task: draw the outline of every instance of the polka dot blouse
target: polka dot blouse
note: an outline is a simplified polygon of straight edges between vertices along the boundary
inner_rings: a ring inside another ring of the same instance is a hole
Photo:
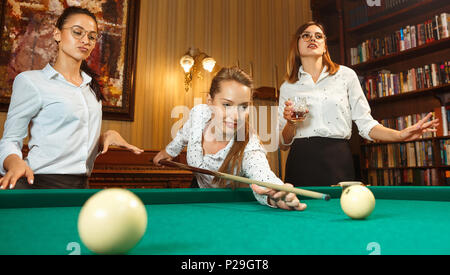
[[[176,137],[165,148],[168,154],[175,158],[187,145],[187,163],[192,166],[215,171],[218,171],[235,141],[231,140],[226,147],[214,154],[204,154],[202,146],[203,132],[211,118],[212,113],[208,105],[204,104],[194,106],[190,112],[189,118],[181,129],[177,133]],[[252,135],[244,151],[244,156],[240,175],[255,180],[277,184],[284,184],[272,171],[266,157],[266,152],[260,142],[259,138],[255,135]],[[200,188],[218,188],[212,182],[213,176],[195,173]],[[267,205],[267,196],[254,193],[256,200],[262,204]]]

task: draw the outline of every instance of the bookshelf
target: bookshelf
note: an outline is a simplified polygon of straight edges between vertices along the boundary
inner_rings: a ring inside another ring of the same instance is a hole
[[[443,32],[441,13],[450,16],[450,1],[432,0],[382,0],[379,7],[368,7],[366,0],[339,0],[331,1],[311,0],[313,19],[324,24],[328,37],[334,39],[328,44],[336,45],[331,54],[332,60],[356,70],[371,107],[373,117],[380,122],[389,120],[391,128],[402,127],[413,124],[422,116],[429,112],[434,112],[439,119],[444,115],[450,114],[450,82],[448,78],[450,59],[450,36]],[[438,129],[440,134],[406,142],[368,142],[360,138],[354,124],[351,142],[352,153],[357,159],[357,176],[367,184],[378,185],[450,185],[450,137],[447,129]],[[339,37],[334,37],[339,32]]]
[[[441,95],[445,96],[450,88],[450,83],[446,83],[448,84],[443,84],[438,86],[427,88],[414,90],[409,92],[401,93],[395,95],[376,98],[372,99],[368,99],[370,105],[373,106],[377,104],[389,103],[392,102],[404,100],[409,98],[418,97],[422,97],[430,94],[431,93],[436,97],[440,99],[443,103],[444,102],[448,100],[441,100]]]
[[[388,55],[365,62],[349,66],[355,70],[359,70],[363,71],[367,70],[371,70],[397,63],[405,60],[406,59],[421,57],[421,56],[433,51],[439,51],[444,50],[450,48],[450,38],[444,38],[446,39],[439,40],[400,52]]]
[[[379,13],[381,16],[376,17],[369,21],[359,24],[358,26],[350,27],[347,30],[348,33],[364,32],[369,32],[375,30],[380,25],[388,25],[396,23],[408,17],[413,17],[421,14],[425,11],[434,10],[442,6],[442,3],[438,3],[446,1],[424,0],[422,1],[390,1],[393,3],[397,2],[398,4],[392,7],[391,11],[387,10],[383,15],[383,12],[376,12],[384,7],[372,7],[371,10],[376,10],[372,13],[375,14]],[[385,7],[388,1],[382,1],[382,5]],[[360,1],[349,1],[352,2],[362,2]]]
[[[345,63],[345,49],[344,44],[345,42],[343,38],[345,30],[344,25],[344,21],[343,0],[311,0],[311,7],[313,20],[320,22],[324,25],[327,31],[327,37],[328,49],[333,59],[337,62],[343,64]]]

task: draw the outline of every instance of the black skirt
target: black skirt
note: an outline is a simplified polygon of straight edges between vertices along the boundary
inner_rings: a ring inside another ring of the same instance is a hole
[[[348,140],[340,139],[316,137],[295,139],[291,146],[286,165],[285,182],[293,184],[295,186],[327,186],[334,185],[342,181],[355,181],[355,173],[352,156]]]
[[[28,184],[27,179],[25,178],[20,178],[16,184],[15,189],[87,189],[89,186],[88,177],[85,175],[75,175],[53,174],[35,174],[33,184]]]

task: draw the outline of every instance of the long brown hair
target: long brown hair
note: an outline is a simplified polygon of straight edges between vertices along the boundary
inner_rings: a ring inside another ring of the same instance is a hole
[[[242,166],[242,162],[244,155],[244,151],[249,141],[249,119],[247,115],[245,122],[245,140],[238,140],[236,132],[234,136],[234,142],[224,161],[218,171],[231,174],[239,175]],[[215,95],[220,92],[221,83],[225,81],[235,81],[250,88],[252,91],[253,87],[253,82],[251,77],[241,69],[235,66],[236,67],[222,68],[213,79],[210,89],[209,94],[212,99],[214,99]],[[226,180],[215,177],[212,184],[217,184],[221,187],[226,187]],[[232,188],[236,187],[236,183],[231,183]]]
[[[310,26],[314,25],[320,28],[325,35],[325,31],[323,25],[319,23],[314,21],[310,21],[302,25],[298,28],[296,32],[293,36],[290,44],[290,48],[286,64],[287,68],[287,72],[285,78],[289,83],[295,83],[298,79],[298,75],[299,69],[301,65],[301,61],[298,43],[302,33]],[[322,59],[323,65],[327,65],[327,71],[330,75],[334,75],[339,69],[339,65],[333,62],[330,57],[326,40],[326,36],[324,41],[326,53],[323,54]]]

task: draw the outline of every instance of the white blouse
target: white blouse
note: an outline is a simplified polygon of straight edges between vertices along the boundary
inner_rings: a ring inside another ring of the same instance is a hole
[[[341,64],[339,70],[333,75],[328,74],[326,65],[315,84],[310,74],[305,72],[301,66],[299,70],[299,80],[293,84],[286,82],[283,83],[280,89],[279,110],[278,108],[280,133],[287,122],[283,116],[286,101],[290,98],[292,100],[294,96],[306,96],[309,112],[306,120],[297,124],[297,132],[292,142],[295,138],[316,137],[324,137],[346,139],[350,139],[352,132],[352,120],[356,123],[360,134],[364,139],[372,140],[369,135],[372,128],[379,124],[371,115],[370,107],[364,94],[357,76],[353,70]]]
[[[204,130],[211,118],[212,112],[208,105],[204,104],[200,104],[192,108],[188,119],[184,125],[178,132],[176,136],[171,143],[169,143],[165,149],[170,156],[175,157],[187,146],[187,161],[188,165],[214,171],[218,171],[235,141],[231,140],[226,147],[214,154],[203,154],[202,140]],[[255,180],[277,184],[284,184],[272,171],[266,157],[266,152],[262,146],[259,139],[256,135],[252,135],[245,149],[240,176],[246,177]],[[196,178],[200,188],[218,188],[212,182],[214,176],[195,173]],[[255,198],[262,204],[267,205],[267,196],[258,194],[254,192]]]

